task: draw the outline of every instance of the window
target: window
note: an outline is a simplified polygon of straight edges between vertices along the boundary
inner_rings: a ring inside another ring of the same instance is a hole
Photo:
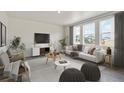
[[[91,23],[83,25],[83,38],[84,44],[95,44],[95,23]]]
[[[114,46],[114,18],[113,17],[105,20],[100,21],[100,45],[105,46],[111,46],[109,47]]]
[[[80,26],[74,26],[73,29],[73,44],[80,44]]]

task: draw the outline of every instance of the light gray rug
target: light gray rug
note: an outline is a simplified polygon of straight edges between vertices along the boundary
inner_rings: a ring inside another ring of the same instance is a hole
[[[63,67],[61,67],[57,66],[57,69],[55,69],[55,65],[53,61],[54,60],[49,60],[47,64],[46,63],[46,57],[37,57],[39,58],[35,58],[28,60],[29,66],[30,64],[31,72],[31,81],[34,82],[58,82],[59,80],[59,78],[61,74],[64,70]],[[103,66],[99,66],[101,73],[101,77],[100,81],[105,82],[115,82],[124,81],[124,74],[120,73],[123,71],[120,71],[108,68],[108,67]],[[67,56],[63,55],[62,58],[67,60],[70,61],[71,64],[65,68],[76,68],[80,70],[81,66],[87,61],[81,60],[73,59]]]
[[[52,59],[49,60],[47,64],[46,63],[46,57],[38,57],[40,58],[36,58],[29,60],[28,61],[29,64],[31,69],[31,81],[36,82],[58,82],[59,78],[61,74],[64,70],[64,68],[62,67],[57,66],[57,67],[55,70],[55,65]],[[62,58],[67,60],[70,61],[71,64],[65,68],[75,68],[80,69],[83,63],[84,63],[83,61],[75,60],[65,56],[62,57]]]

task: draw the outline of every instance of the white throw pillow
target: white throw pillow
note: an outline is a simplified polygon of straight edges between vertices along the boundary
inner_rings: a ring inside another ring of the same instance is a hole
[[[88,51],[90,47],[86,46],[85,47],[83,52],[86,53],[88,53]]]
[[[69,50],[73,51],[71,50],[73,50],[71,45],[70,47],[69,45]]]

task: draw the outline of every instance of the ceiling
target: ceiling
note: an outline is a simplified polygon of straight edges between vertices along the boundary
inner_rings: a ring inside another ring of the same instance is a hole
[[[30,20],[42,22],[47,23],[59,25],[65,26],[63,25],[68,25],[78,22],[82,20],[84,20],[88,18],[100,15],[104,13],[107,13],[107,11],[62,11],[59,13],[56,11],[11,11],[7,12],[8,16],[19,18]]]

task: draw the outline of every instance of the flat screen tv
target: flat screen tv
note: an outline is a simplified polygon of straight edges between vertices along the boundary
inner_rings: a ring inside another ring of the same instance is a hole
[[[34,36],[35,42],[36,44],[49,43],[50,42],[49,38],[50,40],[50,35],[49,34],[39,33],[35,33]]]

